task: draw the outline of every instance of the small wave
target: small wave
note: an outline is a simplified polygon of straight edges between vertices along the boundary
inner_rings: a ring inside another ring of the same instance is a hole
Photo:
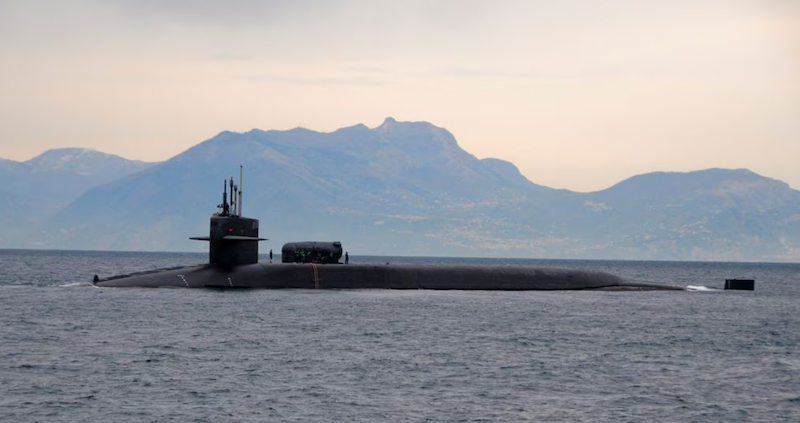
[[[697,286],[689,285],[685,288],[689,291],[718,291],[718,289],[710,288],[709,288],[705,286]]]
[[[77,282],[73,283],[70,283],[59,285],[61,287],[92,287],[96,286],[93,283],[89,282]]]

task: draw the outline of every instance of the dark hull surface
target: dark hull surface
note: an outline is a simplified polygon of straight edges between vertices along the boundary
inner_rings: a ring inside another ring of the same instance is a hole
[[[602,272],[520,266],[432,265],[376,265],[354,264],[346,265],[288,264],[254,263],[229,269],[208,265],[178,268],[119,276],[96,281],[95,285],[102,287],[153,287],[239,289],[418,289],[445,290],[583,290],[587,289],[608,290],[685,290],[679,287],[642,282],[628,281],[614,275]]]

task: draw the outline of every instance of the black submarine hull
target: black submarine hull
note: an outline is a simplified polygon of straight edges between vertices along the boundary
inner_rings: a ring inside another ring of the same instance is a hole
[[[195,288],[234,289],[418,289],[441,290],[503,290],[514,291],[537,290],[685,290],[680,287],[645,282],[631,281],[604,272],[522,266],[436,265],[394,265],[342,264],[282,263],[252,263],[229,268],[211,265],[192,266],[131,274],[96,280],[94,285],[101,287]]]

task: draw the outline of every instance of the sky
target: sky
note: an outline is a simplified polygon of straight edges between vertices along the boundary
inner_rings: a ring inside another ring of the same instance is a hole
[[[584,192],[604,189],[631,176],[654,171],[687,171],[711,168],[747,168],[800,189],[800,0],[339,0],[70,0],[0,0],[0,158],[25,161],[51,148],[85,147],[144,161],[163,161],[225,130],[306,128],[326,132],[360,123],[376,128],[389,115],[400,121],[426,121],[451,131],[462,148],[479,158],[492,157],[512,161],[529,180],[542,185]]]

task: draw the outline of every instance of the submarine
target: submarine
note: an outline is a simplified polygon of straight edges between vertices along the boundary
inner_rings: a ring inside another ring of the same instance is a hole
[[[95,274],[92,285],[100,287],[243,289],[395,289],[528,291],[533,290],[586,290],[621,291],[686,290],[681,287],[648,282],[631,281],[606,272],[542,267],[527,265],[474,265],[350,264],[346,253],[345,264],[340,261],[343,249],[340,242],[305,241],[288,243],[283,246],[281,263],[258,262],[258,244],[267,239],[259,237],[259,220],[242,216],[242,168],[240,167],[239,184],[235,185],[232,177],[223,184],[222,202],[210,219],[209,235],[189,239],[209,242],[209,259],[207,264],[153,270],[101,278]]]

